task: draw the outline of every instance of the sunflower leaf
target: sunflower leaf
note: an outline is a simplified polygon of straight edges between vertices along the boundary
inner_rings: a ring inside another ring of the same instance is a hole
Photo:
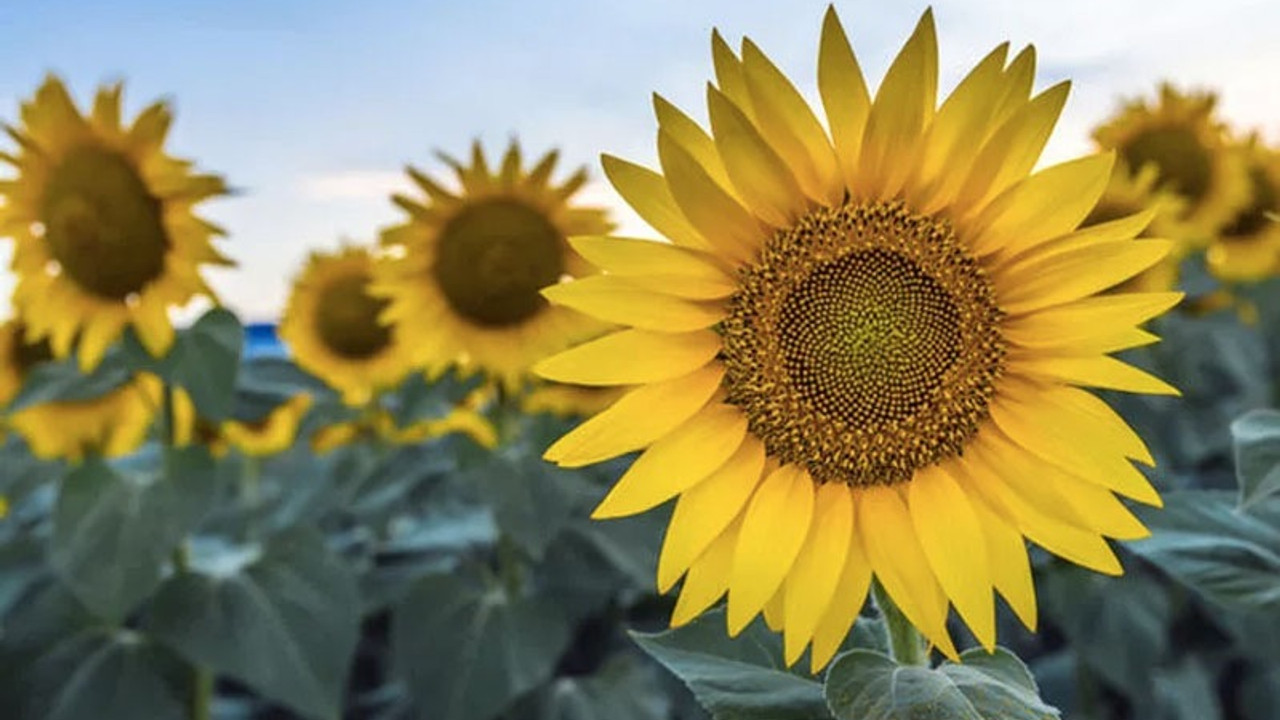
[[[1180,491],[1166,494],[1163,510],[1143,512],[1143,518],[1153,534],[1150,538],[1127,544],[1128,548],[1160,568],[1175,579],[1214,602],[1231,609],[1250,612],[1280,612],[1280,496],[1257,501],[1247,513],[1239,509],[1231,493],[1220,491]]]
[[[1265,498],[1280,493],[1280,411],[1264,409],[1250,412],[1234,421],[1230,427],[1234,442],[1237,480],[1240,486],[1239,507],[1247,508]]]
[[[978,648],[961,654],[962,664],[945,663],[936,669],[917,666],[901,666],[883,654],[858,649],[839,657],[828,672],[825,693],[831,708],[838,720],[915,720],[920,717],[935,720],[1046,720],[1059,717],[1059,713],[1040,699],[1029,671],[1016,656],[1000,647],[991,655]]]
[[[182,720],[186,715],[183,699],[182,666],[175,658],[135,632],[124,630],[108,632],[95,628],[81,631],[49,646],[21,671],[23,703],[16,710],[19,720],[131,720],[138,717],[159,720]]]
[[[132,369],[120,351],[109,352],[100,364],[89,374],[81,372],[77,359],[73,357],[43,362],[33,366],[24,378],[22,387],[7,407],[8,412],[16,412],[23,409],[52,402],[64,402],[81,401],[99,398],[126,383],[132,375]]]
[[[229,415],[234,407],[236,383],[244,340],[244,329],[235,315],[224,308],[213,308],[200,317],[192,326],[179,332],[169,353],[161,359],[152,358],[131,330],[125,334],[125,352],[136,369],[154,372],[169,383],[184,388],[189,394],[200,415],[210,421],[221,421]]]
[[[50,566],[84,604],[101,617],[118,623],[159,585],[164,564],[181,539],[203,515],[215,485],[215,464],[203,449],[193,448],[173,452],[168,461],[167,477],[118,472],[99,459],[92,458],[70,472],[64,479],[53,515],[54,527],[50,549]]]
[[[425,576],[411,589],[396,609],[393,622],[397,665],[408,683],[421,716],[435,720],[491,720],[509,707],[518,697],[548,681],[571,638],[570,626],[555,602],[548,598],[517,596],[463,573]]]
[[[671,709],[672,703],[661,683],[656,666],[649,662],[642,662],[636,653],[614,654],[592,675],[560,677],[521,701],[514,710],[513,716],[543,720],[595,720],[602,717],[611,720],[667,720],[672,717]]]
[[[341,712],[343,691],[359,633],[360,605],[356,579],[344,562],[326,549],[323,538],[310,530],[299,530],[275,537],[258,559],[239,568],[217,574],[181,573],[170,578],[160,590],[152,606],[149,629],[162,642],[187,661],[240,680],[267,698],[285,704],[307,718],[337,718]]]
[[[717,720],[815,720],[832,717],[823,696],[823,687],[814,677],[786,670],[780,639],[757,621],[735,638],[727,636],[723,609],[708,612],[687,626],[655,634],[631,633],[632,637],[638,645],[686,683],[703,707]]]

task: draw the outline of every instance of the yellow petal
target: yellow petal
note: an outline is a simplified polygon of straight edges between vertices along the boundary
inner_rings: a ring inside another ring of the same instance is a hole
[[[741,263],[751,262],[765,236],[764,230],[750,213],[712,179],[690,154],[660,129],[658,141],[659,155],[666,180],[676,204],[689,222],[708,243],[727,259]]]
[[[829,662],[843,642],[864,604],[873,572],[857,531],[851,533],[850,540],[840,578],[832,600],[815,630],[810,657],[812,672],[817,673]]]
[[[168,316],[166,307],[160,298],[144,298],[132,311],[133,325],[142,344],[153,357],[162,357],[167,354],[174,340],[174,329]]]
[[[675,106],[655,93],[652,98],[659,127],[684,148],[718,184],[723,189],[732,194],[734,189],[722,162],[714,140],[693,120]]]
[[[781,585],[795,560],[808,533],[813,513],[814,486],[807,473],[793,466],[784,466],[770,474],[761,484],[749,504],[743,519],[743,528],[735,553],[730,585],[728,611],[728,628],[730,635],[736,636],[760,611]]]
[[[697,249],[709,249],[710,245],[687,220],[677,205],[663,176],[642,166],[605,154],[601,159],[605,175],[618,193],[645,222],[676,244]]]
[[[1023,374],[1028,376],[1079,385],[1136,393],[1180,396],[1180,391],[1151,374],[1109,356],[1087,357],[1024,357],[1010,358],[1006,370],[1012,374]]]
[[[775,227],[788,227],[805,210],[806,202],[802,191],[790,169],[759,133],[746,115],[712,85],[707,85],[707,99],[714,140],[733,184],[747,208],[761,219]]]
[[[1009,117],[1027,102],[1034,83],[1036,63],[1036,52],[1034,46],[1028,45],[1016,56],[1005,72],[1005,92],[996,104],[992,117],[992,128],[998,128]]]
[[[824,17],[820,44],[818,70],[818,84],[837,156],[846,186],[850,187],[858,174],[859,162],[865,127],[871,106],[871,100],[862,72],[833,6],[829,6]]]
[[[1120,445],[1125,456],[1154,467],[1155,461],[1144,441],[1122,417],[1105,402],[1086,390],[1073,388],[1069,388],[1054,397],[1054,401],[1064,408],[1069,408],[1079,414],[1086,414],[1092,422],[1101,425],[1104,431],[1111,434]]]
[[[540,293],[554,304],[573,309],[592,317],[621,325],[671,333],[688,332],[707,328],[723,319],[727,312],[721,303],[691,301],[656,293],[616,276],[596,275],[557,284],[543,289]]]
[[[844,202],[845,186],[831,143],[809,105],[790,81],[753,42],[743,40],[743,72],[755,112],[756,125],[766,140],[786,161],[806,195],[814,200],[834,207]]]
[[[947,598],[932,571],[916,536],[908,510],[896,487],[874,486],[860,489],[855,493],[856,522],[862,542],[875,575],[904,614],[939,650],[952,659],[959,657],[946,629]]]
[[[719,534],[739,515],[762,478],[765,456],[763,445],[752,436],[748,436],[732,457],[722,466],[704,480],[685,491],[678,500],[667,529],[657,568],[657,585],[659,592],[666,593]]]
[[[543,360],[534,366],[533,371],[541,377],[559,382],[583,385],[621,385],[659,382],[686,375],[710,362],[718,353],[722,344],[720,336],[713,331],[704,330],[688,333],[671,333],[642,330],[623,330],[580,345]]]
[[[1019,108],[990,138],[979,153],[965,181],[957,202],[961,206],[979,208],[1016,183],[1026,178],[1036,163],[1056,124],[1069,93],[1070,82],[1062,82],[1050,88]]]
[[[784,618],[785,607],[786,583],[779,586],[777,590],[763,608],[763,613],[766,624],[773,632],[782,632],[784,628],[785,616]]]
[[[744,75],[741,62],[717,30],[713,30],[712,43],[712,55],[717,84],[720,90],[750,117],[755,116]]]
[[[1037,625],[1038,618],[1036,597],[1030,563],[1023,535],[980,499],[969,504],[977,516],[984,535],[984,541],[993,583],[996,589],[1027,628],[1034,631]],[[965,472],[953,472],[953,478],[960,478],[958,482],[964,483]]]
[[[79,356],[81,367],[97,368],[109,346],[119,337],[124,325],[124,317],[116,315],[96,318],[91,322],[85,324],[79,343],[76,350]]]
[[[1169,253],[1172,243],[1164,240],[1116,240],[1098,242],[1059,250],[1040,256],[1032,254],[1001,269],[998,304],[1006,313],[1017,315],[1085,298],[1117,284],[1156,264]]]
[[[728,590],[735,551],[740,534],[742,522],[740,517],[715,539],[692,565],[686,577],[671,617],[671,627],[679,627],[688,623],[716,602]]]
[[[1105,333],[1133,327],[1164,312],[1178,303],[1184,295],[1176,292],[1111,294],[1087,298],[1006,320],[1002,325],[1002,333],[1008,341],[1027,348],[1069,350],[1078,343],[1087,343],[1090,339]]]
[[[990,652],[994,647],[996,633],[994,599],[984,533],[967,497],[957,482],[936,465],[918,471],[907,485],[908,505],[916,534],[934,575],[959,613],[982,645]]]
[[[716,299],[726,297],[736,291],[737,283],[710,255],[694,250],[662,242],[607,236],[578,236],[569,239],[572,247],[591,263],[612,274],[627,278],[631,282],[651,290],[689,299]]]
[[[663,503],[701,481],[723,465],[742,444],[746,431],[746,419],[737,407],[715,403],[704,409],[647,449],[618,481],[592,514],[595,520],[637,514]]]
[[[106,85],[100,88],[95,97],[92,113],[94,123],[113,133],[117,133],[121,131],[120,110],[120,101],[122,86],[119,82]]]
[[[853,525],[853,510],[849,487],[840,483],[826,483],[818,488],[812,524],[809,535],[785,581],[785,661],[788,667],[797,661],[812,638],[832,601],[845,566]]]
[[[1125,451],[1106,450],[1106,441],[1097,439],[1095,432],[1084,436],[1085,444],[1081,444],[1081,438],[1063,432],[1058,422],[1062,413],[1049,403],[1017,402],[1002,390],[989,403],[990,417],[1000,432],[992,434],[991,441],[1000,441],[1002,433],[1008,440],[1046,462],[1062,468],[1081,479],[1107,488],[1148,504],[1160,505],[1160,497],[1141,473],[1125,457]]]
[[[932,11],[927,8],[910,37],[889,68],[876,94],[867,122],[860,163],[860,176],[854,179],[854,188],[860,196],[883,200],[897,194],[915,162],[921,144],[920,139],[923,131],[933,114],[936,102],[938,78],[937,44]]]
[[[669,433],[704,407],[719,388],[725,370],[718,364],[710,364],[681,377],[640,387],[626,394],[609,407],[577,427],[548,448],[543,458],[565,467],[579,467],[609,459],[647,446]]]
[[[1109,181],[1114,158],[1113,153],[1103,153],[1055,165],[1038,172],[1005,191],[983,209],[974,226],[967,229],[966,234],[973,234],[972,250],[980,255],[1000,252],[1010,255],[1068,233],[1075,229],[1095,207]]]

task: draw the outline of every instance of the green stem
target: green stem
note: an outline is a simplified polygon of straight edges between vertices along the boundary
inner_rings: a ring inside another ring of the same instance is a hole
[[[873,585],[873,598],[880,611],[892,657],[901,665],[928,666],[929,660],[926,645],[922,635],[900,610],[877,580]]]

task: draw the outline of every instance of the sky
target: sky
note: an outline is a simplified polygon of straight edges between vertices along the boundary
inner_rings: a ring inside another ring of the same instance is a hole
[[[624,234],[653,235],[603,182],[597,158],[603,151],[656,167],[651,93],[657,92],[702,120],[704,83],[711,78],[710,33],[715,26],[734,44],[744,34],[761,46],[811,101],[816,100],[816,48],[826,0],[542,0],[538,2],[478,0],[0,0],[0,122],[15,122],[18,106],[50,71],[63,77],[83,106],[101,81],[124,80],[126,115],[163,96],[177,111],[167,149],[227,178],[237,194],[202,205],[204,215],[229,230],[221,247],[240,267],[206,273],[224,302],[248,321],[273,320],[283,306],[290,282],[311,249],[334,249],[341,241],[369,242],[401,216],[387,195],[410,188],[402,170],[407,163],[444,179],[435,150],[462,156],[477,138],[495,155],[514,137],[532,154],[560,148],[563,176],[586,165],[594,179],[576,199],[611,208]],[[1073,0],[941,0],[935,4],[944,92],[997,43],[1035,44],[1039,58],[1038,89],[1071,78],[1073,91],[1044,160],[1059,161],[1090,151],[1089,130],[1128,97],[1151,95],[1160,80],[1218,91],[1223,118],[1280,143],[1280,4],[1270,0]],[[878,0],[839,0],[835,6],[874,88],[926,5]],[[0,306],[12,288],[12,278],[0,269]],[[7,267],[8,241],[0,240],[0,258]]]

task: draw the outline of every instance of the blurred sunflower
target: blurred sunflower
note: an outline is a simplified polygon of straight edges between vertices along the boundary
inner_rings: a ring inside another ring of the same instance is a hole
[[[294,282],[278,332],[280,338],[290,349],[298,365],[323,380],[340,393],[348,405],[368,404],[378,392],[397,385],[414,368],[410,347],[401,328],[384,324],[386,301],[369,293],[377,262],[367,248],[347,246],[332,254],[312,252],[306,266]]]
[[[312,404],[311,395],[304,393],[293,396],[256,418],[233,418],[216,423],[200,416],[188,393],[180,388],[174,388],[174,401],[175,445],[180,447],[198,443],[206,445],[215,456],[223,456],[232,448],[249,457],[263,457],[278,454],[290,448],[298,436],[299,426]]]
[[[128,128],[120,122],[121,85],[100,87],[90,114],[82,116],[61,81],[51,75],[21,109],[22,126],[5,126],[20,146],[17,155],[0,153],[0,158],[18,168],[18,176],[0,182],[0,234],[15,238],[12,266],[19,275],[13,298],[33,339],[48,338],[55,357],[66,357],[75,344],[83,370],[95,368],[107,348],[130,323],[151,355],[164,355],[175,335],[167,313],[169,306],[184,305],[197,295],[214,296],[198,272],[201,264],[233,265],[211,245],[211,238],[223,231],[193,215],[193,207],[202,200],[227,193],[221,177],[192,173],[191,162],[167,156],[162,147],[171,122],[171,111],[162,101],[145,108]]]
[[[995,643],[994,588],[1029,627],[1036,622],[1036,602],[1024,537],[1073,562],[1113,575],[1123,571],[1106,538],[1138,538],[1148,533],[1114,493],[1158,506],[1160,497],[1131,461],[1154,462],[1139,436],[1087,387],[1176,395],[1175,388],[1107,354],[1152,340],[1137,325],[1177,303],[1179,293],[1098,294],[1155,264],[1170,251],[1167,240],[1134,240],[1153,217],[1148,211],[1077,231],[1107,187],[1114,156],[1102,153],[1031,173],[1068,94],[1066,82],[1031,97],[1035,52],[1029,47],[1006,65],[1007,43],[986,56],[936,109],[937,50],[932,13],[927,11],[872,98],[834,10],[827,10],[818,59],[818,84],[832,138],[789,80],[747,39],[737,56],[717,33],[712,36],[717,83],[707,87],[711,134],[658,97],[660,173],[606,155],[604,166],[617,191],[671,243],[619,238],[576,238],[573,247],[607,273],[547,288],[545,297],[627,328],[544,360],[536,371],[556,381],[634,389],[554,444],[545,456],[564,466],[578,466],[645,449],[593,513],[599,519],[637,514],[678,496],[659,561],[658,588],[664,592],[685,576],[671,622],[684,624],[728,592],[728,631],[735,635],[760,613],[785,635],[786,660],[794,663],[810,644],[813,669],[828,663],[857,616],[874,575],[911,622],[948,657],[958,654],[945,626],[949,602],[985,648]]]
[[[1254,136],[1242,145],[1250,184],[1250,203],[1233,217],[1212,240],[1206,255],[1207,264],[1211,272],[1223,280],[1238,282],[1254,282],[1276,275],[1280,265],[1280,225],[1272,220],[1271,215],[1280,210],[1280,153]]]
[[[518,143],[512,141],[496,171],[492,171],[478,142],[473,145],[470,166],[444,154],[440,156],[457,175],[460,191],[452,192],[412,167],[407,172],[427,196],[424,203],[398,194],[393,200],[410,215],[406,223],[384,230],[382,241],[397,257],[380,268],[374,291],[388,298],[390,305],[383,319],[401,324],[410,344],[420,352],[419,361],[433,374],[455,364],[488,374],[513,391],[523,382],[532,363],[577,342],[601,334],[608,326],[570,309],[553,307],[537,292],[543,287],[593,271],[565,242],[568,236],[602,234],[612,229],[603,209],[574,206],[570,200],[588,179],[584,168],[558,185],[550,180],[559,155],[552,150],[525,171]]]
[[[483,447],[491,449],[498,445],[497,429],[483,414],[472,408],[460,405],[441,418],[419,420],[406,426],[398,425],[390,413],[380,409],[370,412],[355,420],[331,424],[320,429],[311,438],[311,448],[318,453],[326,453],[347,445],[361,441],[383,442],[392,445],[413,445],[455,433],[464,434]]]
[[[1101,199],[1081,224],[1082,229],[1137,214],[1149,209],[1155,213],[1152,222],[1137,236],[1144,238],[1159,238],[1173,241],[1173,248],[1167,256],[1150,268],[1122,283],[1116,290],[1123,292],[1158,292],[1175,290],[1178,284],[1180,263],[1194,248],[1190,227],[1180,220],[1186,201],[1166,187],[1158,186],[1159,172],[1156,166],[1148,164],[1135,173],[1123,163],[1118,162]]]
[[[600,412],[619,399],[625,388],[601,387],[550,382],[543,382],[531,387],[526,395],[522,398],[521,407],[524,412],[532,414],[546,413],[565,418],[590,416]]]
[[[1248,181],[1239,154],[1232,149],[1225,126],[1215,117],[1216,94],[1210,93],[1183,93],[1166,83],[1160,86],[1158,102],[1153,105],[1142,99],[1131,100],[1112,118],[1094,130],[1094,139],[1102,149],[1115,149],[1122,162],[1134,173],[1149,163],[1157,167],[1159,184],[1186,198],[1181,219],[1195,238],[1205,242],[1249,201]]]
[[[77,461],[87,452],[96,452],[108,456],[119,456],[133,451],[144,441],[161,401],[162,382],[153,375],[143,374],[100,397],[87,400],[56,402],[27,407],[9,414],[0,424],[6,425],[24,438],[35,456],[45,459],[65,459]],[[24,321],[11,319],[0,325],[0,410],[9,404],[17,395],[29,371],[39,363],[54,359],[48,341],[29,341]]]

